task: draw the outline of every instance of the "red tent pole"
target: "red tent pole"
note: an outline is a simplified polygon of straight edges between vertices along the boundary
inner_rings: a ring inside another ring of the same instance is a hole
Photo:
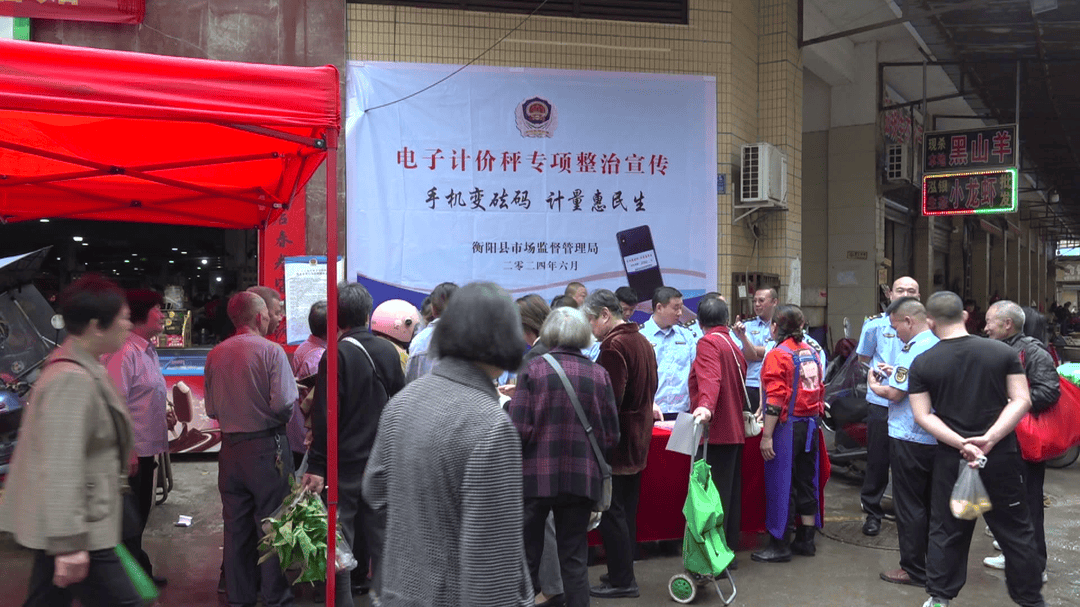
[[[335,607],[336,538],[338,491],[338,396],[337,317],[338,313],[337,300],[338,221],[337,198],[337,162],[338,132],[336,128],[327,130],[326,181],[326,201],[325,216],[327,251],[327,319],[328,337],[333,335],[334,339],[328,341],[327,369],[327,461],[328,513],[326,607]]]

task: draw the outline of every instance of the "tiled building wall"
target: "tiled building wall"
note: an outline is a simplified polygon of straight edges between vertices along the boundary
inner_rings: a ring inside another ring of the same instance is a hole
[[[645,24],[611,21],[532,17],[475,63],[479,64],[563,69],[715,75],[717,82],[717,171],[729,176],[728,195],[718,195],[718,290],[732,297],[731,272],[748,270],[777,273],[786,278],[791,258],[799,256],[801,248],[799,188],[801,137],[801,60],[796,41],[797,0],[690,0],[689,25]],[[524,20],[524,15],[472,12],[350,3],[347,7],[348,59],[357,60],[464,64],[481,54]],[[772,215],[762,224],[768,226],[751,259],[752,242],[744,223],[731,224],[740,145],[765,140],[780,147],[789,158],[789,212]]]

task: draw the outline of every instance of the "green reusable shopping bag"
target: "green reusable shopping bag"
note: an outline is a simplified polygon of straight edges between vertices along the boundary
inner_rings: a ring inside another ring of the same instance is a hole
[[[118,556],[125,571],[140,596],[144,601],[149,602],[157,599],[159,595],[159,590],[150,577],[139,563],[123,544],[119,544],[115,547],[115,551]]]
[[[683,554],[684,566],[687,571],[701,575],[719,576],[734,559],[734,554],[726,544],[723,525],[724,514],[719,495],[711,479],[711,468],[703,458],[692,463],[688,494],[683,510],[687,525],[684,535]]]

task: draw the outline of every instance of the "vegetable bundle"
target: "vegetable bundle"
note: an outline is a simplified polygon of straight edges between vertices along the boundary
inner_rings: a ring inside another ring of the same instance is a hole
[[[318,496],[299,486],[293,481],[293,490],[283,501],[283,506],[262,521],[264,534],[258,545],[261,553],[260,564],[277,555],[282,571],[299,564],[300,574],[294,583],[322,581],[327,577],[327,543],[328,517],[326,507]],[[351,570],[358,565],[339,529],[337,535],[336,564],[338,570]]]

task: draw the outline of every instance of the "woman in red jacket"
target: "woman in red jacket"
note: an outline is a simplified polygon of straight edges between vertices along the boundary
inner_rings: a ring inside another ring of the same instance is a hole
[[[698,307],[698,320],[705,333],[697,342],[696,355],[689,374],[688,389],[694,416],[706,424],[708,445],[707,460],[711,470],[711,477],[720,497],[724,513],[724,526],[727,545],[733,550],[737,550],[740,543],[742,484],[742,457],[744,445],[743,409],[748,397],[745,385],[747,363],[741,350],[728,331],[729,309],[725,302],[717,297],[701,300]]]
[[[761,442],[761,452],[765,460],[767,513],[766,520],[771,542],[766,549],[752,554],[752,560],[763,562],[787,562],[793,554],[814,556],[814,533],[820,525],[819,456],[821,437],[818,427],[819,417],[824,411],[823,368],[815,349],[806,344],[803,339],[804,316],[799,306],[783,305],[774,314],[771,329],[776,346],[767,353],[762,368],[762,389],[765,395],[764,425]],[[789,509],[792,502],[799,518],[795,540],[789,546],[786,532],[793,516]]]

